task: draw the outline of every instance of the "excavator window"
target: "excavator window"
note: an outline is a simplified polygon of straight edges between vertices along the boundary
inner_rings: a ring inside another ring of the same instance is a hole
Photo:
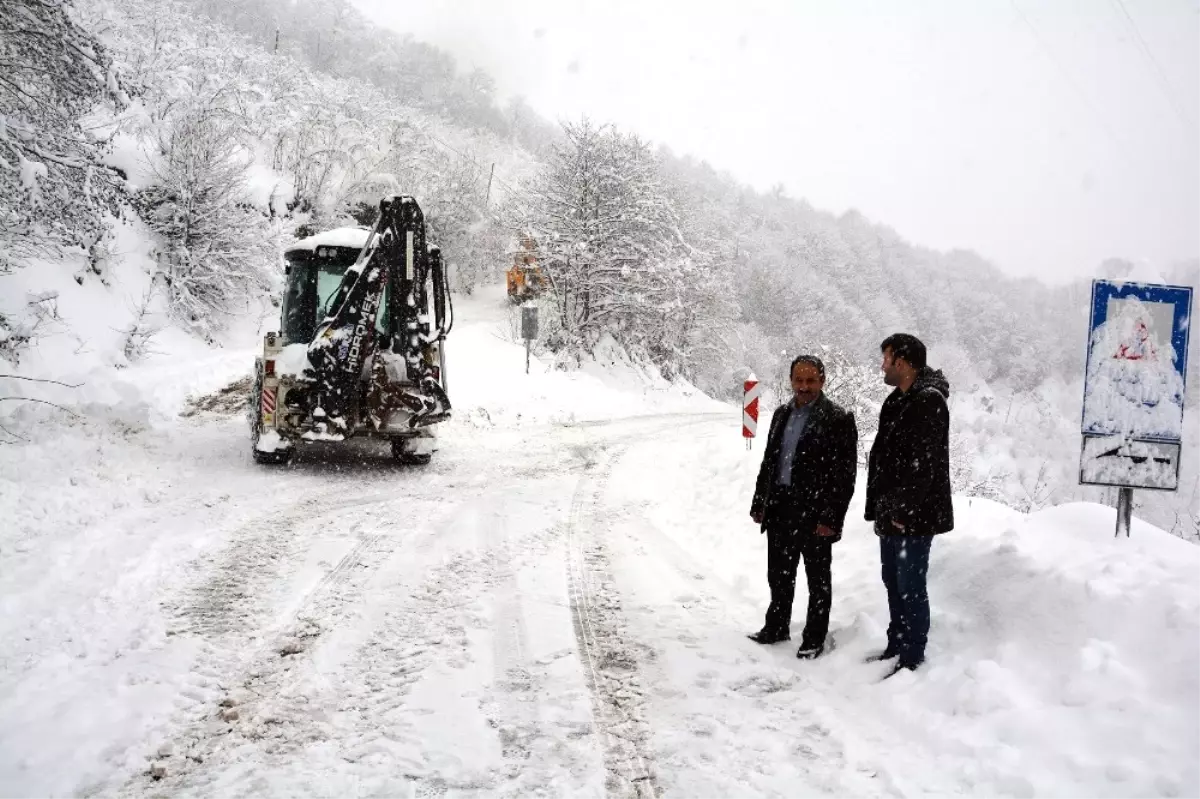
[[[316,273],[317,284],[316,286],[318,302],[317,319],[322,319],[329,314],[331,303],[344,275],[344,270],[339,270],[335,268],[330,268],[330,264],[319,263]]]
[[[283,331],[285,344],[310,342],[319,324],[328,313],[346,270],[356,262],[359,252],[359,248],[322,246],[311,250],[295,250],[285,254],[288,263],[287,284],[283,304]],[[388,305],[386,295],[377,322],[377,330],[384,334],[388,325]]]

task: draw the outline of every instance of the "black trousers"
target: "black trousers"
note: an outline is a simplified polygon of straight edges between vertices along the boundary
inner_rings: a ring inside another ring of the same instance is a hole
[[[832,542],[815,535],[816,522],[786,503],[769,501],[765,521],[766,533],[768,537],[768,581],[771,593],[771,602],[767,610],[765,628],[780,633],[789,632],[799,561],[803,557],[808,593],[807,613],[801,648],[822,647],[827,636],[832,599],[831,565],[832,561]]]
[[[882,577],[886,588],[890,613],[887,648],[898,654],[900,664],[916,666],[923,662],[930,624],[930,611],[927,587],[927,575],[932,539],[932,535],[900,535],[890,532],[880,536]]]

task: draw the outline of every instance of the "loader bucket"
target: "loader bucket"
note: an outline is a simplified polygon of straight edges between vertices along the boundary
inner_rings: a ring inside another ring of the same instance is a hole
[[[419,388],[409,388],[400,392],[399,401],[413,413],[409,422],[410,427],[416,428],[438,423],[449,418],[451,408],[447,394],[439,383],[432,378],[427,377],[422,380]]]

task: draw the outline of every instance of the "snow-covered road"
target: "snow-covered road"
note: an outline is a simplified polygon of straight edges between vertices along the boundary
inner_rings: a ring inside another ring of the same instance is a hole
[[[263,469],[248,462],[240,418],[183,422],[168,435],[142,432],[136,442],[93,440],[82,446],[92,458],[138,451],[145,461],[118,461],[95,479],[110,486],[80,485],[84,468],[56,488],[41,482],[46,498],[111,498],[112,506],[45,508],[77,525],[47,541],[19,541],[6,574],[5,639],[19,643],[5,651],[2,745],[6,793],[113,792],[155,795],[238,793],[404,794],[411,789],[479,789],[498,794],[655,794],[656,778],[638,672],[640,650],[628,637],[605,546],[612,509],[603,491],[613,471],[637,442],[657,441],[666,453],[671,439],[714,424],[719,414],[670,414],[602,423],[534,425],[514,432],[474,426],[448,436],[431,467],[398,467],[371,444],[305,452],[287,469]],[[132,503],[121,498],[127,484],[139,493]],[[58,549],[46,573],[47,544]]]
[[[628,636],[607,565],[603,488],[612,468],[633,441],[704,424],[704,417],[682,416],[507,433],[477,431],[468,439],[447,443],[433,469],[407,470],[361,456],[299,462],[282,489],[295,500],[265,517],[236,520],[223,549],[166,603],[174,634],[198,641],[189,679],[197,701],[178,717],[159,762],[168,772],[162,781],[140,776],[126,789],[156,795],[247,793],[404,794],[411,789],[476,789],[499,795],[565,794],[653,794],[655,775],[637,670],[641,659]]]

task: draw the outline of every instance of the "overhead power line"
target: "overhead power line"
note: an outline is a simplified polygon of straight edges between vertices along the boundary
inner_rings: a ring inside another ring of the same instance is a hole
[[[1037,43],[1047,57],[1056,67],[1065,81],[1080,101],[1089,111],[1114,144],[1123,155],[1127,155],[1122,142],[1099,109],[1091,100],[1075,80],[1049,44],[1014,0],[1010,0],[1010,4],[1019,18],[1029,30]]]
[[[463,152],[430,133],[426,132],[430,139],[447,150],[472,163],[482,170],[486,169],[485,165],[470,155]],[[522,193],[498,176],[494,176],[494,180],[508,191],[513,197],[520,198]]]
[[[1120,13],[1126,25],[1132,33],[1138,45],[1144,61],[1148,63],[1153,72],[1160,89],[1170,104],[1179,122],[1184,126],[1185,132],[1190,135],[1195,135],[1197,131],[1197,125],[1179,102],[1177,94],[1170,79],[1146,41],[1122,0],[1110,0]]]

